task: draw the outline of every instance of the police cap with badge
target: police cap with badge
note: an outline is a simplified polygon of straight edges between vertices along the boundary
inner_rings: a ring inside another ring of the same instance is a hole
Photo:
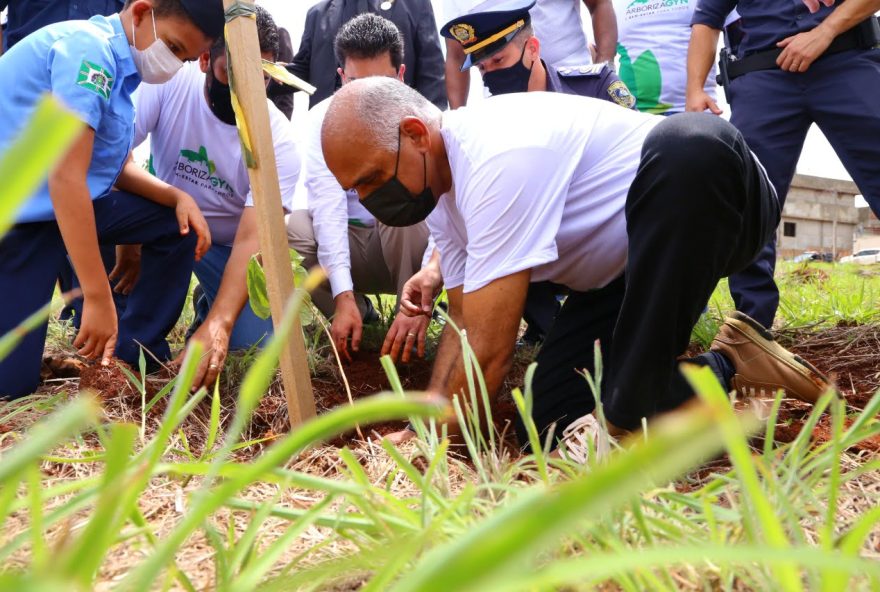
[[[476,6],[466,14],[447,22],[440,30],[444,37],[456,40],[462,45],[466,58],[461,69],[465,70],[492,56],[508,45],[519,32],[531,22],[529,10],[536,4],[536,0],[488,0]],[[557,67],[544,65],[547,75],[547,91],[597,98],[610,101],[627,108],[635,108],[635,99],[626,86],[607,63]],[[526,91],[531,69],[524,66],[521,59],[512,66],[483,73],[483,81],[493,94]]]
[[[441,29],[441,33],[444,37],[460,42],[466,57],[460,70],[464,71],[493,55],[505,47],[516,35],[521,30],[531,22],[529,10],[536,4],[536,0],[488,0],[479,4],[466,14],[447,22]]]

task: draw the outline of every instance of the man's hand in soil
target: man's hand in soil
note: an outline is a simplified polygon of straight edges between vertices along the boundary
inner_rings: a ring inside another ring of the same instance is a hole
[[[116,248],[116,263],[109,275],[109,280],[115,283],[113,291],[119,294],[129,295],[139,279],[141,268],[141,245],[118,245]]]
[[[191,390],[194,392],[203,386],[207,389],[211,389],[222,369],[228,353],[229,342],[232,328],[229,324],[219,319],[209,316],[192,336],[189,342],[200,342],[204,349]],[[182,362],[183,351],[174,363]]]
[[[428,264],[406,282],[401,293],[400,306],[400,311],[407,316],[430,315],[433,309],[434,299],[442,287],[443,282],[439,260],[439,253],[436,248]]]
[[[351,348],[354,352],[358,352],[362,336],[363,321],[352,291],[346,291],[337,295],[335,299],[335,311],[331,326],[331,336],[340,357],[350,363],[352,359],[348,347],[348,339],[351,338]]]
[[[425,357],[426,331],[431,317],[422,315],[413,317],[405,315],[403,312],[399,312],[388,331],[381,350],[381,355],[389,355],[395,363],[399,359],[404,363],[410,362],[414,346],[417,347],[417,354],[420,359]]]

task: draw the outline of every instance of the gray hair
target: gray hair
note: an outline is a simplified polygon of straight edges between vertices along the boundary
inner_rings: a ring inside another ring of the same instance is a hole
[[[345,118],[353,115],[361,123],[371,142],[376,148],[392,152],[397,151],[400,123],[405,117],[414,116],[429,125],[439,123],[441,111],[416,91],[394,77],[374,76],[353,81],[343,86],[332,99],[322,126],[322,137],[347,132]]]

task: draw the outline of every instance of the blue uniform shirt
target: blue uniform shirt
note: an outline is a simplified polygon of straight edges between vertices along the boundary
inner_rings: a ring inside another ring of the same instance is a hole
[[[0,57],[0,80],[6,81],[0,96],[0,153],[4,152],[30,118],[39,99],[46,93],[51,93],[71,109],[78,117],[95,131],[93,154],[87,177],[88,187],[93,200],[107,194],[126,160],[133,139],[134,111],[131,94],[141,82],[118,14],[109,17],[97,16],[88,21],[69,21],[48,26],[29,36]],[[54,220],[54,214],[47,183],[24,206],[18,215],[18,223]]]
[[[776,48],[776,43],[790,36],[813,29],[821,23],[842,1],[831,7],[821,5],[817,13],[812,15],[801,0],[700,0],[693,15],[692,24],[701,24],[720,30],[724,28],[726,16],[736,8],[741,18],[741,24],[744,37],[739,45],[738,54],[739,58],[758,52]]]
[[[0,0],[0,10],[11,4],[8,16],[8,21],[3,37],[4,49],[9,48],[33,32],[47,25],[68,20],[84,20],[96,15],[110,15],[120,12],[124,4],[124,0],[71,0],[67,1],[51,0]]]

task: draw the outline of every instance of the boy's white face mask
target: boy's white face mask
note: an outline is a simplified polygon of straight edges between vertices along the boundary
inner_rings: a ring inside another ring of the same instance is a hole
[[[136,30],[132,19],[132,55],[137,69],[143,81],[152,84],[162,84],[171,79],[183,66],[183,62],[173,54],[164,41],[158,38],[154,14],[151,9],[151,16],[155,40],[149,47],[144,50],[137,49],[135,40]]]

